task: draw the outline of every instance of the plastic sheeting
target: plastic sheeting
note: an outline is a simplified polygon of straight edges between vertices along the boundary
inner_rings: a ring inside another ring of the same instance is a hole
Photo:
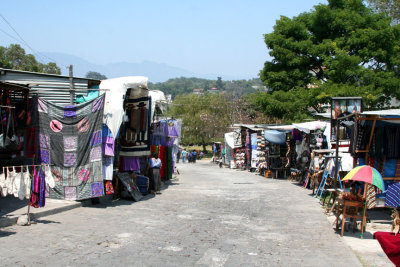
[[[295,128],[301,131],[309,134],[311,130],[312,131],[319,130],[323,130],[326,128],[327,124],[327,122],[321,121],[310,121],[312,122],[297,123],[293,123],[294,128]]]
[[[119,129],[121,125],[124,114],[123,104],[126,93],[128,89],[135,89],[131,91],[131,97],[133,98],[142,96],[148,96],[148,91],[147,86],[148,78],[143,76],[128,76],[118,78],[102,80],[99,87],[101,89],[109,89],[106,93],[104,109],[103,121],[108,127],[111,131],[114,138],[117,136]]]
[[[271,143],[276,144],[285,145],[286,143],[286,133],[275,130],[265,130],[264,133],[265,140]]]
[[[151,90],[149,91],[149,95],[151,98],[151,118],[153,118],[155,110],[156,105],[158,105],[163,112],[166,111],[167,103],[167,101],[165,95],[162,91],[156,90]]]

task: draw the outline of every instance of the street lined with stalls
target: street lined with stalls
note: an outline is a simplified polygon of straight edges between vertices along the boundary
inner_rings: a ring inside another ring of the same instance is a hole
[[[150,266],[285,266],[363,266],[362,255],[356,255],[343,239],[332,230],[332,224],[328,221],[316,199],[312,197],[301,187],[284,180],[270,179],[244,171],[221,168],[207,160],[202,160],[194,164],[177,164],[180,175],[166,184],[160,196],[148,195],[138,202],[127,200],[119,200],[108,203],[77,208],[38,219],[38,223],[30,226],[11,226],[0,229],[0,258],[2,266],[12,266],[64,265],[74,266],[90,262],[92,266],[101,265],[122,264],[132,266],[143,266],[143,262]],[[392,266],[382,251],[368,260],[368,266]]]

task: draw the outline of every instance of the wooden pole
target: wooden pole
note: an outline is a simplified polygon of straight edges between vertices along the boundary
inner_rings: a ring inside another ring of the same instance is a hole
[[[336,123],[336,144],[335,167],[335,177],[334,186],[335,192],[337,188],[338,174],[339,168],[338,170],[338,165],[339,155],[338,157],[339,149],[339,140],[340,142],[339,133],[339,128],[340,122],[337,118]]]
[[[70,95],[70,105],[73,105],[74,99],[73,81],[73,65],[70,65],[69,68],[69,79]]]

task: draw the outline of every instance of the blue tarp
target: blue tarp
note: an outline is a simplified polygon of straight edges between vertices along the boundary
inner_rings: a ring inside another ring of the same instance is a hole
[[[266,141],[267,141],[274,144],[286,145],[286,133],[275,130],[266,130],[265,129],[264,134]]]

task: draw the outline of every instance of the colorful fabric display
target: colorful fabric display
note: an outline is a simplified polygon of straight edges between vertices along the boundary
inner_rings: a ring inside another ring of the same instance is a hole
[[[122,135],[121,142],[121,147],[120,156],[148,156],[150,151],[150,123],[151,121],[149,109],[151,108],[151,97],[141,97],[139,98],[133,98],[127,99],[126,104],[126,114],[129,120],[125,125],[125,131]]]
[[[123,171],[140,171],[140,162],[139,157],[135,157],[126,156],[122,157],[123,161]]]
[[[367,209],[371,209],[376,207],[376,194],[375,187],[372,185],[368,184],[367,186],[366,199],[366,205]]]
[[[45,180],[45,173],[40,166],[39,169],[35,168],[34,171],[32,182],[32,193],[30,201],[30,205],[36,208],[44,207],[45,205],[45,193],[46,189]]]
[[[111,181],[105,181],[104,183],[105,189],[105,193],[106,195],[110,195],[114,194],[114,191],[113,186]]]
[[[109,180],[109,181],[113,179],[113,167],[114,157],[103,156],[103,180]]]
[[[39,131],[39,154],[38,158],[40,162],[47,165],[51,165],[51,172],[47,171],[47,176],[54,175],[54,188],[49,188],[49,194],[50,198],[73,200],[78,200],[101,196],[104,191],[102,169],[102,124],[103,116],[104,94],[94,100],[77,105],[64,107],[39,98],[38,103]],[[45,177],[45,170],[43,170],[43,177]],[[53,181],[49,181],[51,186]]]
[[[388,186],[387,192],[386,193],[385,206],[390,207],[400,207],[400,183],[395,183],[393,184]]]

